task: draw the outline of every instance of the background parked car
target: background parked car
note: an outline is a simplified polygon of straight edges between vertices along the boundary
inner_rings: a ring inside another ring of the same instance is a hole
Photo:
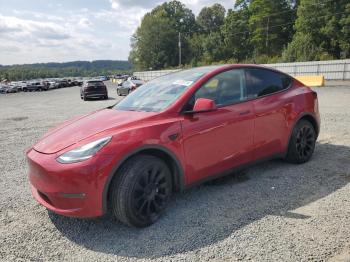
[[[18,85],[16,84],[11,84],[7,86],[7,88],[6,93],[17,93],[18,91]]]
[[[6,93],[6,92],[8,88],[8,86],[6,85],[1,84],[0,87],[0,93]]]
[[[28,83],[26,87],[23,88],[23,91],[27,92],[27,91],[31,92],[32,91],[44,91],[48,90],[48,86],[43,84],[42,82],[32,82]]]
[[[22,82],[17,82],[17,87],[19,92],[23,91],[23,88],[27,86],[27,82],[25,81],[20,81]]]
[[[123,82],[125,82],[128,78],[130,76],[126,75],[117,75],[115,78],[115,83],[119,86],[121,86]]]
[[[60,88],[64,87],[68,87],[69,85],[68,81],[65,79],[63,79],[59,81],[60,85]]]
[[[100,76],[98,77],[100,81],[108,81],[109,79],[109,77],[105,76]]]
[[[84,83],[80,90],[80,97],[85,101],[89,98],[99,98],[108,99],[108,93],[107,88],[103,82],[99,80],[91,80]]]
[[[129,80],[140,80],[138,77],[134,76],[130,76],[126,79]]]
[[[56,81],[50,81],[48,82],[49,88],[50,89],[54,89],[58,88],[58,82]]]
[[[117,86],[117,93],[120,97],[122,95],[126,95],[138,88],[140,86],[144,84],[144,81],[140,80],[134,80],[130,79],[124,82],[123,82],[121,86]]]

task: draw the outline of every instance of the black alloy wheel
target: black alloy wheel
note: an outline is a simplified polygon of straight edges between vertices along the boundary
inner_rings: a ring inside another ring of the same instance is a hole
[[[312,154],[314,145],[314,133],[313,129],[309,126],[306,125],[301,128],[297,134],[296,144],[296,148],[300,158],[307,158]]]
[[[172,192],[172,180],[170,171],[167,165],[159,158],[149,155],[140,155],[131,159],[118,171],[110,189],[110,201],[113,213],[117,219],[127,225],[137,227],[145,227],[150,225],[157,221],[164,212],[167,206],[169,198]]]
[[[316,134],[315,130],[313,126],[309,121],[305,120],[300,120],[297,124],[293,131],[292,136],[290,140],[287,156],[287,161],[294,163],[304,163],[308,161],[312,156],[315,148],[316,140]]]
[[[161,167],[157,166],[150,166],[145,172],[138,180],[135,185],[133,197],[134,212],[144,219],[149,219],[153,221],[157,220],[159,213],[165,209],[166,205],[166,201],[169,195],[169,191],[166,176],[164,171]]]

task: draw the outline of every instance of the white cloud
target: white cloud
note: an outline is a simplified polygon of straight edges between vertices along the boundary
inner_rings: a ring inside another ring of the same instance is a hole
[[[92,24],[88,18],[84,17],[83,17],[79,20],[78,24],[80,27],[85,28],[89,28],[93,25]]]
[[[111,7],[116,10],[121,10],[127,8],[137,7],[143,9],[150,10],[156,6],[166,1],[156,0],[109,0],[111,4]],[[210,6],[216,3],[220,3],[221,4],[226,8],[233,8],[235,0],[212,1],[214,0],[179,0],[184,4],[185,4],[187,8],[189,8],[197,15],[204,6]]]
[[[102,59],[127,59],[130,48],[130,38],[140,24],[143,16],[158,4],[165,2],[158,0],[108,0],[104,4],[97,2],[93,5],[85,5],[69,2],[68,6],[66,0],[60,0],[59,4],[49,3],[47,11],[43,11],[42,6],[37,6],[22,8],[16,4],[7,4],[7,10],[1,8],[0,13],[0,64],[27,63],[57,61],[87,60]],[[202,7],[214,4],[216,0],[183,0],[181,1],[197,15]],[[219,1],[227,8],[233,8],[234,0]]]
[[[131,0],[133,1],[127,0],[110,0],[113,9],[118,9],[122,7],[135,7],[148,8],[152,8],[159,4],[160,3],[165,1],[155,0]]]
[[[92,30],[94,26],[92,22],[81,14],[77,14],[73,17],[71,17],[64,22],[47,20],[43,21],[35,21],[28,19],[23,19],[11,16],[6,16],[0,15],[0,34],[2,40],[0,46],[0,64],[28,63],[39,62],[81,60],[108,59],[127,59],[129,36],[126,41],[122,42],[120,46],[114,43],[113,39],[109,38],[107,33],[105,38],[96,35],[96,31]]]
[[[10,16],[6,16],[0,15],[0,34],[3,34],[12,38],[14,37],[12,36],[33,37],[40,39],[44,38],[45,39],[68,39],[70,36],[63,27],[55,23],[47,22],[39,22],[31,20],[25,20]]]

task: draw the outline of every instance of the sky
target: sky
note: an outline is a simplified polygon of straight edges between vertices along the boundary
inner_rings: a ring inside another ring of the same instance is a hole
[[[61,62],[81,60],[89,61],[102,59],[113,60],[127,60],[130,49],[130,38],[140,24],[144,14],[159,4],[166,1],[148,0],[30,0],[0,0],[0,64],[5,65],[45,62]],[[204,6],[210,6],[219,1],[226,9],[233,8],[233,0],[216,1],[212,0],[181,0],[196,16]]]

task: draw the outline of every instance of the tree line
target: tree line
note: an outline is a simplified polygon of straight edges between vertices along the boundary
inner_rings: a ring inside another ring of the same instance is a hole
[[[177,67],[179,66],[179,39],[181,43],[181,66],[194,66],[218,63],[266,63],[322,60],[346,58],[350,57],[350,0],[236,0],[232,9],[227,10],[219,3],[203,8],[196,17],[191,10],[179,1],[174,0],[157,6],[143,17],[141,24],[131,38],[131,49],[128,60],[139,70],[154,70]]]
[[[132,65],[127,61],[98,60],[93,62],[85,61],[77,61],[62,63],[41,63],[20,65],[2,66],[0,64],[0,80],[6,79],[11,81],[24,80],[47,78],[74,77],[78,77],[108,75],[112,75],[120,73],[127,73],[131,71]]]

